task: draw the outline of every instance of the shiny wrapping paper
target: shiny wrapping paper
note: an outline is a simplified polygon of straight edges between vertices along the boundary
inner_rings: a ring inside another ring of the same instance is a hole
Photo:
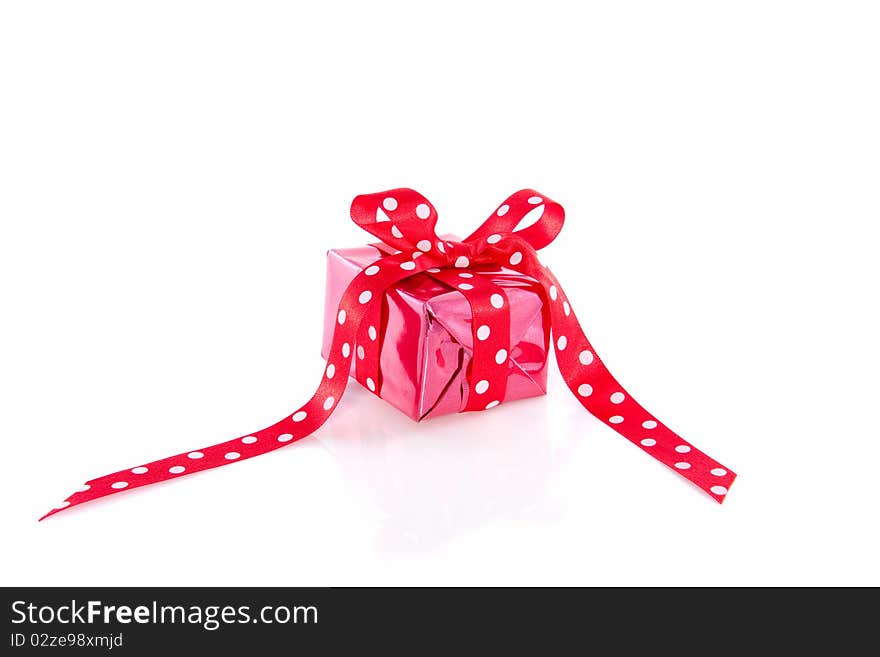
[[[416,421],[440,415],[463,411],[468,395],[469,386],[466,374],[473,350],[472,313],[470,306],[462,293],[425,272],[406,279],[387,289],[382,300],[381,324],[377,329],[380,353],[380,377],[376,391],[380,397]],[[467,271],[478,272],[503,288],[510,302],[511,316],[510,364],[505,402],[546,394],[549,339],[549,319],[541,286],[534,278],[500,266],[477,266]],[[322,356],[326,359],[329,353],[339,304],[346,289],[358,273],[388,253],[367,245],[328,251]]]

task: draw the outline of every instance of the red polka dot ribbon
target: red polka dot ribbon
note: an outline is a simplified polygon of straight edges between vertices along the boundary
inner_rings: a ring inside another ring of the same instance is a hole
[[[472,235],[460,242],[439,239],[435,232],[437,213],[428,200],[413,190],[403,188],[355,197],[350,211],[354,222],[377,237],[393,251],[359,273],[349,285],[340,302],[327,364],[315,394],[295,412],[269,427],[243,437],[139,465],[91,480],[44,516],[112,494],[214,468],[270,452],[312,434],[330,417],[343,395],[354,358],[356,379],[376,395],[381,393],[382,377],[379,367],[381,306],[384,290],[407,278],[425,272],[462,293],[472,309],[473,356],[466,375],[467,395],[463,411],[489,410],[504,401],[509,368],[510,332],[509,304],[504,290],[480,273],[479,265],[499,265],[534,278],[542,285],[549,316],[558,369],[577,400],[591,413],[641,449],[722,503],[736,475],[663,425],[628,394],[606,368],[587,339],[560,284],[549,269],[540,264],[536,251],[548,245],[560,232],[564,219],[563,207],[533,190],[521,190],[508,197]],[[523,229],[515,230],[525,217],[528,223],[537,214],[540,218]]]

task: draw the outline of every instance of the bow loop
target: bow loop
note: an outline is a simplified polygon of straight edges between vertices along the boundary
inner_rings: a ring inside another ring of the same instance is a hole
[[[357,196],[352,202],[350,214],[355,223],[380,239],[386,244],[400,251],[427,253],[437,248],[437,237],[435,233],[437,214],[431,203],[423,196],[414,190],[407,188],[399,188],[382,192]]]
[[[560,204],[532,189],[523,189],[509,196],[484,223],[464,241],[477,244],[480,251],[487,244],[494,244],[507,237],[513,236],[521,238],[536,250],[542,249],[555,239],[561,230],[564,222],[564,210]],[[517,230],[518,225],[526,221],[525,226]]]
[[[435,230],[438,212],[424,196],[409,188],[398,188],[382,192],[357,196],[351,204],[351,217],[354,222],[393,248],[416,258],[428,253],[430,262],[443,266],[461,268],[474,263],[492,262],[496,256],[494,247],[503,240],[509,242],[511,238],[535,250],[545,247],[557,237],[564,222],[564,211],[561,205],[532,189],[523,189],[511,195],[466,239],[459,242],[438,239]],[[527,225],[518,229],[523,222]]]

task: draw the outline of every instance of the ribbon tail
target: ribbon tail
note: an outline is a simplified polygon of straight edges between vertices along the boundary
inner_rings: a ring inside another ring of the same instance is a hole
[[[306,436],[318,427],[305,429],[305,422],[309,416],[301,410],[269,427],[257,432],[232,440],[153,461],[119,471],[90,480],[58,506],[41,517],[40,521],[63,510],[107,496],[140,487],[158,483],[254,457],[287,445]]]
[[[40,518],[42,520],[71,507],[125,491],[245,460],[284,447],[313,433],[331,416],[346,389],[353,355],[378,363],[379,340],[367,340],[357,344],[361,325],[381,301],[384,290],[398,281],[431,265],[427,262],[401,268],[407,257],[401,254],[386,257],[377,265],[357,275],[345,291],[338,307],[337,320],[328,360],[320,383],[310,400],[290,415],[262,430],[232,440],[142,464],[87,481],[82,487]]]
[[[536,262],[528,268],[528,273],[540,281],[547,292],[555,352],[561,374],[574,395],[588,411],[645,452],[700,488],[718,502],[722,503],[736,477],[735,473],[692,445],[656,419],[628,394],[598,357],[577,320],[565,294],[552,272]]]
[[[40,518],[40,521],[63,510],[107,496],[140,487],[158,483],[255,457],[291,444],[311,434],[319,428],[332,413],[345,389],[352,347],[348,346],[348,357],[341,356],[344,339],[334,340],[334,353],[340,357],[336,364],[331,363],[326,366],[322,382],[311,399],[293,414],[262,430],[235,439],[142,464],[87,481],[82,487]]]

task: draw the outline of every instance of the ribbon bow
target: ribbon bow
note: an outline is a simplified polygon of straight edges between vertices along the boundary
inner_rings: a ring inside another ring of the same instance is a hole
[[[537,252],[557,237],[565,220],[562,206],[533,190],[521,190],[508,197],[477,230],[461,242],[441,239],[435,233],[437,214],[430,202],[415,190],[403,188],[355,197],[350,214],[355,223],[380,239],[392,252],[360,272],[348,286],[340,302],[327,364],[315,394],[292,414],[265,429],[229,441],[168,457],[90,480],[40,520],[67,508],[129,489],[152,484],[264,454],[312,434],[329,418],[345,391],[352,360],[356,355],[355,377],[372,392],[379,394],[382,383],[379,361],[378,327],[381,319],[381,302],[384,290],[407,278],[424,272],[462,292],[472,309],[473,355],[466,374],[467,396],[463,411],[488,410],[503,402],[509,366],[510,332],[509,304],[504,290],[479,273],[479,264],[500,265],[537,279],[545,294],[557,363],[563,377],[576,399],[591,413],[644,451],[693,483],[721,503],[736,475],[670,430],[628,395],[599,359],[580,326],[566,296],[552,272],[538,261]],[[516,231],[519,223],[537,213],[536,222]]]

